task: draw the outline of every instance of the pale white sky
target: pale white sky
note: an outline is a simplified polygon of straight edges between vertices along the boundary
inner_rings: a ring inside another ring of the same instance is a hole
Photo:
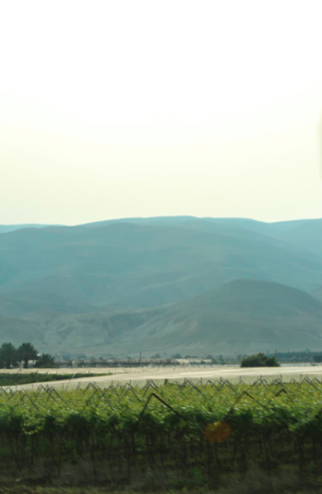
[[[179,215],[248,217],[269,221],[322,216],[322,187],[318,125],[322,110],[322,31],[321,26],[322,2],[309,0],[217,0],[145,0],[54,0],[0,0],[0,224],[35,222],[74,224],[122,217]]]

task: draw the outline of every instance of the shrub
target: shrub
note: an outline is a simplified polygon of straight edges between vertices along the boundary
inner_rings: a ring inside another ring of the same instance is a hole
[[[249,356],[245,358],[241,361],[241,367],[277,367],[280,365],[277,360],[275,356],[268,357],[266,356],[262,353],[257,353],[259,354]]]

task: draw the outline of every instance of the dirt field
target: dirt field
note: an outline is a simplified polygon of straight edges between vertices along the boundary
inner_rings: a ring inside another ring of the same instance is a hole
[[[130,382],[135,385],[144,385],[146,381],[151,379],[160,384],[166,380],[183,382],[186,378],[195,383],[201,380],[204,382],[221,378],[226,379],[232,382],[236,382],[241,379],[245,382],[250,384],[260,377],[269,381],[276,379],[281,379],[285,382],[290,382],[291,379],[301,380],[307,377],[314,378],[312,377],[322,378],[322,366],[296,366],[272,368],[247,368],[219,366],[204,366],[205,367],[172,367],[130,368],[102,368],[56,369],[52,371],[47,370],[37,370],[41,373],[60,374],[71,374],[70,380],[48,382],[48,385],[58,388],[66,388],[71,389],[81,386],[87,386],[89,382],[94,382],[103,387],[113,384]],[[99,374],[111,374],[93,377],[74,379],[73,374],[85,372]],[[13,389],[31,389],[37,387],[39,384],[27,384],[25,385],[17,386]],[[19,372],[35,372],[35,370],[29,369],[27,370],[20,370]],[[17,372],[16,370],[6,372]],[[47,385],[43,381],[42,385]]]

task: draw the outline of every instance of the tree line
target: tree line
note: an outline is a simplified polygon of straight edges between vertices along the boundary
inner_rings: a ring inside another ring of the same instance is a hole
[[[9,369],[13,368],[18,367],[20,362],[23,362],[23,367],[28,370],[28,364],[31,360],[35,361],[35,367],[40,368],[47,368],[54,367],[54,360],[52,356],[48,354],[40,354],[32,344],[28,342],[29,343],[23,343],[16,349],[12,343],[3,343],[0,348],[0,368],[4,368]]]

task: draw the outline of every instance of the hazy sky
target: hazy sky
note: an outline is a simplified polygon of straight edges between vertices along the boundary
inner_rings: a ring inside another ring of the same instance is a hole
[[[322,180],[318,123],[322,113],[322,62],[321,0],[235,0],[194,0],[106,0],[4,1],[0,2],[0,165],[1,169],[0,224],[33,222],[74,224],[120,217],[174,215],[250,217],[267,221],[322,216]]]

